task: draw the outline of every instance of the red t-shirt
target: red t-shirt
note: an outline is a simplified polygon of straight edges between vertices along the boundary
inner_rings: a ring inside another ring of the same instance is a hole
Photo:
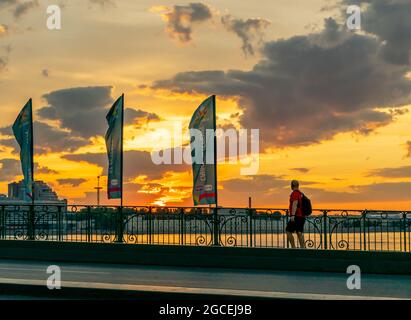
[[[302,217],[303,216],[301,206],[302,195],[300,191],[299,190],[295,190],[291,193],[290,197],[290,201],[289,208],[290,215],[292,215],[292,205],[294,201],[298,201],[298,206],[295,215],[296,216]]]

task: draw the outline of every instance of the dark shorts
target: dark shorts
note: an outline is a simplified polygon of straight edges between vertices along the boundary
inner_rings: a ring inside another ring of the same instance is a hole
[[[287,223],[286,231],[291,233],[300,232],[302,233],[304,230],[304,225],[306,220],[304,217],[300,217],[296,216],[294,220],[294,221],[289,220],[288,225]]]

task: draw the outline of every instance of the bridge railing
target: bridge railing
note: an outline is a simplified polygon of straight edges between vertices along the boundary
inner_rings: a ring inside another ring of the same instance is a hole
[[[8,205],[0,205],[0,240],[31,240],[112,243],[145,244],[225,246],[281,248],[288,248],[285,230],[289,217],[289,212],[285,209],[247,208],[220,208],[131,206],[119,207],[114,206],[56,205]],[[306,247],[311,249],[393,251],[411,252],[411,212],[400,211],[341,210],[324,209],[315,211],[307,219],[304,232]]]

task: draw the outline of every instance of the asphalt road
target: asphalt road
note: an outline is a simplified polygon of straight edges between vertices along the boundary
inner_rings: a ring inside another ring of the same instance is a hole
[[[122,290],[158,293],[170,292],[182,293],[239,296],[256,297],[318,299],[346,299],[359,298],[363,299],[378,298],[406,298],[411,299],[411,276],[391,275],[362,275],[361,290],[348,290],[346,283],[348,275],[336,273],[289,272],[249,270],[214,269],[144,266],[56,263],[61,268],[62,282],[62,287],[96,289]],[[50,275],[46,273],[47,268],[51,263],[31,261],[20,261],[0,260],[0,286],[6,284],[34,285],[46,287],[47,279]],[[15,295],[2,292],[0,299],[15,299]]]

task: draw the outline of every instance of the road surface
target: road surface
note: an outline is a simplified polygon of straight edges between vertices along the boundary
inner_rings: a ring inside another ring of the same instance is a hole
[[[243,297],[268,298],[325,299],[339,299],[402,298],[411,299],[411,276],[391,275],[362,275],[362,290],[348,290],[346,282],[349,275],[342,273],[289,272],[273,271],[218,269],[119,265],[97,264],[57,263],[61,270],[63,288],[104,289],[137,292],[150,292],[154,294],[168,293],[183,294]],[[31,261],[20,261],[0,260],[0,286],[15,284],[46,287],[49,275],[46,271],[51,263]],[[0,294],[0,299],[11,299],[21,296],[6,292],[4,288]],[[22,294],[23,298],[30,298],[31,295]]]

